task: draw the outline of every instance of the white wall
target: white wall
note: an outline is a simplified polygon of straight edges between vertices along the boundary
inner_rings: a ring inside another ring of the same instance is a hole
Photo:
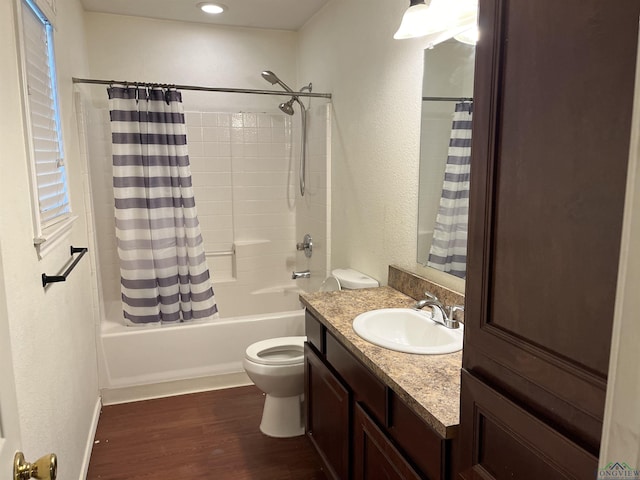
[[[418,206],[419,155],[423,53],[427,41],[419,39],[399,41],[392,38],[408,3],[400,1],[376,0],[333,0],[311,19],[300,32],[298,78],[313,81],[315,90],[332,92],[334,113],[332,136],[332,267],[350,266],[386,283],[388,264],[395,264],[447,284],[451,276],[419,266],[416,261],[416,239]],[[461,288],[463,282],[453,280],[454,288]]]
[[[2,271],[6,292],[6,308],[8,315],[23,449],[29,460],[49,452],[56,452],[60,459],[59,478],[80,478],[83,474],[83,462],[98,399],[96,356],[93,325],[93,307],[91,261],[83,259],[66,283],[53,285],[45,291],[40,282],[41,273],[57,274],[69,258],[69,243],[78,246],[88,246],[88,232],[83,195],[86,170],[79,152],[72,98],[71,75],[84,75],[87,71],[81,6],[78,0],[58,0],[55,40],[62,121],[72,206],[79,219],[74,225],[70,240],[57,247],[43,261],[38,259],[33,243],[34,234],[31,216],[31,201],[23,125],[23,118],[13,6],[13,0],[0,0],[0,66],[0,100],[3,106],[0,128],[0,160],[3,173],[0,177],[0,242],[2,246]]]
[[[293,32],[207,25],[87,12],[85,16],[91,78],[185,84],[219,87],[265,89],[277,89],[263,79],[260,74],[263,70],[272,70],[286,83],[295,88],[297,34]],[[277,104],[288,97],[200,92],[183,92],[184,110],[219,111],[277,111]]]

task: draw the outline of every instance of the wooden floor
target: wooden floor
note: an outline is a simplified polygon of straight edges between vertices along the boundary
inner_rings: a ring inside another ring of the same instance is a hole
[[[91,458],[87,479],[120,480],[152,479],[157,480],[209,479],[222,480],[326,480],[317,455],[306,436],[284,439],[269,438],[258,431],[265,396],[255,387],[251,386],[103,407]]]

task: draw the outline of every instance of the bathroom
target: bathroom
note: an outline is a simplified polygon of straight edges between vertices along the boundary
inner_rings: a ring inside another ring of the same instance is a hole
[[[56,11],[56,57],[63,132],[71,201],[77,218],[70,235],[70,245],[89,246],[95,237],[93,218],[95,207],[90,202],[91,168],[86,162],[78,127],[72,77],[151,81],[255,89],[271,88],[259,75],[269,68],[295,89],[312,81],[314,91],[331,93],[330,124],[330,198],[326,199],[329,218],[324,246],[319,240],[317,253],[330,250],[330,260],[315,271],[311,281],[323,279],[331,268],[350,266],[386,284],[389,265],[395,265],[444,284],[448,280],[416,262],[417,203],[419,171],[421,96],[425,40],[392,41],[407,1],[358,0],[313,2],[320,9],[307,21],[292,30],[224,27],[86,12],[79,0],[50,0]],[[61,460],[60,478],[84,478],[98,414],[101,383],[96,332],[100,325],[102,308],[98,294],[98,255],[92,250],[65,284],[44,290],[39,280],[42,272],[56,272],[68,259],[68,248],[56,248],[40,261],[34,251],[29,177],[21,119],[23,115],[18,67],[13,0],[1,0],[2,99],[5,106],[1,130],[3,172],[0,191],[5,205],[1,210],[0,257],[1,282],[0,343],[3,365],[11,365],[15,394],[0,397],[2,408],[18,411],[19,448],[32,458],[54,450]],[[229,102],[237,102],[237,111],[249,110],[248,99],[242,95],[222,99],[219,107],[230,113]],[[258,98],[262,109],[274,112],[281,97]],[[293,264],[283,267],[281,284],[288,284]],[[306,231],[296,231],[291,240],[298,242]],[[460,292],[460,281],[449,285]],[[3,418],[3,432],[10,431]],[[105,89],[91,85],[92,91]]]

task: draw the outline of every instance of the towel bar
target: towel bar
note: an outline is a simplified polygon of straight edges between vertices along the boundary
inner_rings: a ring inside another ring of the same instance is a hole
[[[42,275],[42,285],[44,289],[49,283],[62,282],[66,281],[68,276],[82,258],[88,251],[88,248],[84,247],[76,247],[70,246],[70,252],[71,256],[77,253],[81,254],[75,258],[73,262],[62,275],[50,276],[44,273]]]

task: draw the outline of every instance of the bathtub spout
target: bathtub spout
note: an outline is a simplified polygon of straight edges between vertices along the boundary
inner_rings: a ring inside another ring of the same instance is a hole
[[[292,272],[292,276],[291,278],[295,280],[295,279],[302,278],[310,278],[311,275],[309,270],[304,270],[306,271],[302,271],[298,272],[294,271]]]

